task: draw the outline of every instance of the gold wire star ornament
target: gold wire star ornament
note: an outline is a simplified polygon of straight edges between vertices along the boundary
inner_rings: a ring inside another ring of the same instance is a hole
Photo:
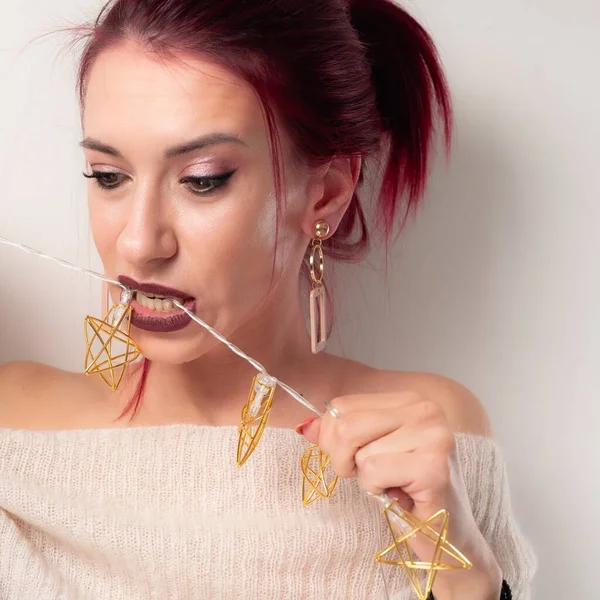
[[[123,378],[126,366],[134,361],[140,356],[140,352],[130,335],[132,307],[128,303],[131,299],[131,292],[124,292],[120,303],[112,306],[103,320],[90,316],[85,317],[85,332],[86,344],[85,373],[89,375],[98,374],[113,391],[118,388]]]
[[[427,600],[432,590],[437,573],[439,570],[470,569],[473,565],[463,554],[447,541],[449,514],[444,508],[428,519],[422,522],[409,512],[404,510],[398,503],[385,495],[375,496],[380,502],[384,502],[382,513],[386,521],[393,540],[391,544],[376,555],[375,560],[380,563],[398,566],[403,568],[411,585],[416,593],[419,600]],[[408,541],[413,540],[419,536],[433,544],[432,561],[420,561]],[[454,564],[442,562],[442,554],[454,558]],[[438,527],[433,526],[438,521]]]
[[[305,505],[309,505],[320,498],[326,499],[331,497],[338,483],[339,477],[334,474],[330,464],[330,457],[322,451],[318,445],[311,445],[303,454],[301,460],[301,467],[303,475],[302,484],[302,500]]]
[[[268,421],[276,387],[276,380],[265,373],[259,373],[253,378],[248,399],[242,410],[242,416],[241,423],[238,429],[239,433],[237,453],[237,463],[240,467],[248,460],[258,445]]]

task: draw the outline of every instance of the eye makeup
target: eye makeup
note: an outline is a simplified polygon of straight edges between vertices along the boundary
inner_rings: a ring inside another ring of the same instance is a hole
[[[236,170],[213,176],[203,176],[189,175],[180,179],[180,183],[187,184],[187,188],[192,194],[199,195],[205,195],[225,186]],[[208,190],[202,190],[201,188],[206,185],[210,186]]]
[[[236,170],[230,171],[216,175],[188,175],[181,178],[178,183],[185,185],[187,190],[196,196],[207,195],[225,186]],[[97,185],[103,190],[108,191],[116,189],[122,185],[128,176],[120,172],[92,170],[91,174],[83,172],[83,176],[88,179],[94,179]]]
[[[88,179],[94,179],[99,187],[105,190],[110,190],[119,187],[123,182],[123,178],[128,177],[123,174],[118,172],[102,171],[97,171],[93,170],[89,174],[84,172],[83,176]]]

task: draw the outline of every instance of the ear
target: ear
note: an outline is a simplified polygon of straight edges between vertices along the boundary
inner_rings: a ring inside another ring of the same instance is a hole
[[[335,157],[330,162],[314,171],[308,205],[302,223],[302,230],[310,238],[314,238],[314,226],[317,221],[322,220],[327,222],[330,227],[329,238],[335,233],[352,199],[361,171],[362,159],[359,155],[350,157]]]

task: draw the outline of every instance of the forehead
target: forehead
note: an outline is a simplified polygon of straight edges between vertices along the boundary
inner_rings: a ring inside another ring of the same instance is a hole
[[[220,130],[246,136],[264,133],[264,122],[260,104],[252,88],[225,68],[207,60],[182,56],[161,58],[134,44],[128,43],[103,51],[96,59],[88,77],[84,102],[83,125],[86,135],[118,136],[120,140],[129,134],[139,135],[144,132],[178,139],[204,132]]]

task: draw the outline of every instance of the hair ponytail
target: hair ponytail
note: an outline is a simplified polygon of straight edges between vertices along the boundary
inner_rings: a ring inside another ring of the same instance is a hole
[[[406,199],[406,209],[401,223],[416,205],[424,190],[436,120],[441,123],[447,148],[450,143],[452,124],[452,111],[448,87],[436,48],[430,36],[418,22],[403,9],[389,0],[349,0],[350,19],[364,47],[371,67],[377,107],[389,153],[385,167],[378,207],[387,233],[391,232],[400,199]]]

